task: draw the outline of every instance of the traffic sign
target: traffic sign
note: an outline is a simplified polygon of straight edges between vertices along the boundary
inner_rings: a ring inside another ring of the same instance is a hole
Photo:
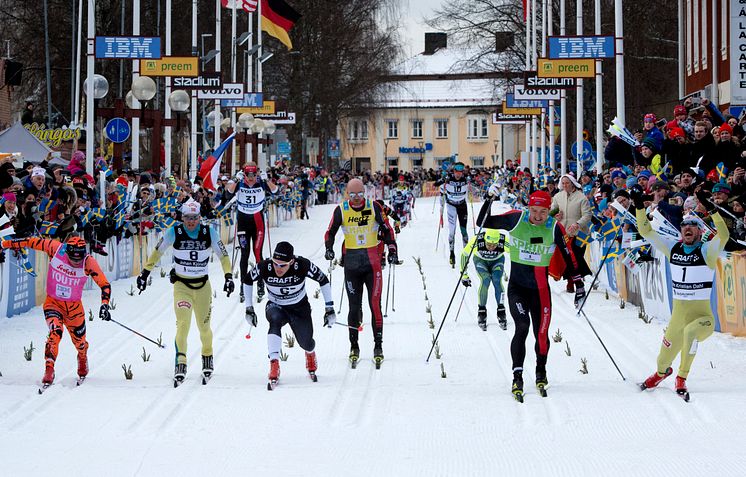
[[[291,143],[286,141],[282,141],[284,142],[278,142],[277,145],[277,153],[281,155],[290,155],[291,151]]]
[[[581,160],[585,161],[592,158],[592,153],[593,151],[592,146],[589,142],[584,140],[582,143],[582,156]],[[571,147],[571,154],[573,158],[577,159],[577,152],[578,146],[577,142],[574,142]]]
[[[128,140],[130,136],[131,130],[129,123],[123,118],[116,117],[107,122],[105,129],[106,135],[108,139],[115,143],[122,143]]]
[[[538,100],[534,99],[526,100],[521,100],[517,99],[513,93],[507,93],[505,101],[509,108],[548,108],[548,100]]]

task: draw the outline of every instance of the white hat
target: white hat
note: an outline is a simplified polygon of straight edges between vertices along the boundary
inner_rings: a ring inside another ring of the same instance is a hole
[[[181,210],[182,215],[200,215],[200,204],[193,199],[190,199],[182,205]]]
[[[44,168],[38,167],[34,167],[31,173],[31,177],[40,176],[44,177],[46,176],[46,172]]]
[[[581,185],[576,179],[572,173],[568,173],[561,176],[561,180],[563,178],[567,178],[576,188],[581,189],[582,187]]]

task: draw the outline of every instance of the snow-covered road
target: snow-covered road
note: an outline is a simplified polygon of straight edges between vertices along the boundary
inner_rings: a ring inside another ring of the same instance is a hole
[[[447,263],[442,232],[439,250],[435,252],[438,211],[432,212],[432,199],[418,200],[415,220],[398,235],[402,265],[396,268],[395,312],[389,308],[384,327],[384,364],[380,371],[373,369],[369,311],[361,341],[362,361],[356,370],[348,369],[348,338],[344,327],[322,328],[323,303],[315,282],[307,282],[316,326],[319,383],[312,383],[305,375],[303,351],[296,345],[287,349],[280,384],[274,392],[266,391],[267,357],[263,303],[257,309],[260,325],[250,341],[237,294],[228,299],[218,290],[213,309],[215,375],[207,387],[199,383],[200,351],[197,327],[191,327],[188,380],[178,389],[172,388],[174,319],[170,282],[155,271],[152,285],[143,295],[127,295],[135,279],[113,284],[114,318],[151,337],[162,335],[167,348],[161,350],[110,322],[88,321],[90,376],[81,388],[75,386],[75,351],[65,333],[57,365],[57,383],[39,397],[36,392],[43,370],[43,343],[47,330],[39,308],[0,322],[0,469],[2,475],[161,475],[214,475],[497,476],[520,472],[526,475],[743,475],[746,461],[742,446],[746,427],[746,341],[717,333],[701,345],[688,382],[693,400],[687,404],[674,394],[672,378],[653,391],[641,393],[635,384],[652,372],[665,322],[643,323],[633,306],[622,309],[599,290],[589,297],[587,313],[628,380],[623,382],[585,320],[576,316],[562,282],[554,285],[552,335],[559,329],[564,340],[552,344],[549,359],[549,398],[541,399],[533,388],[533,337],[528,339],[526,403],[516,403],[510,394],[511,370],[509,346],[514,327],[510,318],[507,332],[496,326],[494,298],[490,297],[488,332],[476,327],[476,287],[468,290],[457,324],[453,318],[462,293],[460,289],[440,337],[441,358],[424,362],[435,330],[429,328],[426,307],[430,302],[437,329],[459,276]],[[270,231],[272,242],[287,240],[324,270],[323,235],[334,206],[311,208],[311,221],[289,221]],[[337,309],[341,291],[342,269],[335,268],[331,284]],[[85,292],[85,308],[98,310],[98,292]],[[217,262],[212,264],[213,287],[221,290],[223,281]],[[31,363],[23,359],[23,348],[33,341],[36,348]],[[122,364],[131,365],[134,379],[125,381]],[[589,374],[580,374],[581,358],[586,358]],[[414,260],[420,257],[426,288]],[[346,320],[347,298],[340,318]],[[151,360],[142,360],[143,346]],[[441,363],[448,377],[441,378]]]

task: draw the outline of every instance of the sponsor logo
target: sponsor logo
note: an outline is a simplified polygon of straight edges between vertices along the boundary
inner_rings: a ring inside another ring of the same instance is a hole
[[[516,307],[519,313],[521,314],[525,314],[525,311],[522,305],[522,303],[516,303]]]
[[[190,309],[192,306],[190,302],[188,301],[182,300],[177,303],[177,307],[180,308],[185,308]]]
[[[671,348],[672,345],[670,341],[668,341],[664,336],[662,343],[663,341],[663,345],[667,348]]]
[[[368,224],[369,218],[369,217],[356,216],[352,216],[348,218],[348,223],[355,223],[359,225],[360,226],[364,226]]]

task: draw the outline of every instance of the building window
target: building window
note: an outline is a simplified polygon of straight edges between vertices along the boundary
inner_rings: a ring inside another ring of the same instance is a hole
[[[471,156],[470,159],[472,163],[473,167],[484,167],[485,156]]]
[[[387,169],[398,168],[398,157],[387,157],[386,160]]]
[[[368,140],[368,127],[367,120],[350,120],[348,124],[348,140]]]
[[[412,138],[422,138],[423,136],[423,121],[420,119],[415,119],[413,120],[412,121]]]
[[[444,162],[448,161],[450,162],[451,161],[451,157],[434,157],[435,161],[438,167],[438,168],[442,168]]]
[[[487,119],[483,117],[476,118],[469,118],[468,120],[467,139],[487,139],[488,133]]]
[[[398,138],[398,120],[387,120],[387,138]]]
[[[422,168],[423,166],[423,157],[418,155],[419,156],[410,156],[410,162],[412,166],[412,168]]]
[[[435,119],[436,129],[436,138],[448,138],[448,119]]]

